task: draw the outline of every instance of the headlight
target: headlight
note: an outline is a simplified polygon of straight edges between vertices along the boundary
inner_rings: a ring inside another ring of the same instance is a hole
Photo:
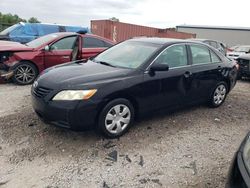
[[[60,92],[54,96],[52,100],[54,101],[63,100],[71,101],[74,100],[85,100],[91,98],[97,91],[96,89],[92,89],[90,90],[65,90]]]
[[[243,160],[248,171],[250,174],[250,137],[248,134],[247,138],[243,151]]]

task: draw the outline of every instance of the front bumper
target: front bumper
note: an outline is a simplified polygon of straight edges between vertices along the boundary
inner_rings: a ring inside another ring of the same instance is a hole
[[[250,176],[246,168],[244,163],[243,158],[242,150],[245,144],[245,139],[240,147],[239,151],[237,151],[235,155],[229,171],[228,178],[226,185],[226,188],[250,188]]]
[[[73,130],[85,130],[94,127],[95,123],[96,123],[97,111],[97,104],[92,101],[88,100],[89,101],[57,101],[47,100],[43,98],[41,98],[37,97],[32,91],[32,105],[34,110],[41,119],[46,123],[51,124],[56,126]]]

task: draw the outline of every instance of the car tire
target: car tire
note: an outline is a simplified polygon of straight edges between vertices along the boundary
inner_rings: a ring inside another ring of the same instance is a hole
[[[132,104],[126,99],[119,98],[111,101],[103,108],[99,116],[97,129],[99,133],[108,138],[117,138],[125,134],[129,129],[133,123],[134,119],[134,108]]]
[[[216,86],[211,95],[209,101],[210,107],[215,108],[216,108],[222,105],[224,102],[227,96],[228,91],[228,87],[226,83],[224,82],[219,82]]]
[[[35,65],[29,62],[19,62],[13,69],[14,73],[13,78],[14,83],[18,84],[19,85],[25,85],[32,84],[38,75],[39,72],[38,71]]]

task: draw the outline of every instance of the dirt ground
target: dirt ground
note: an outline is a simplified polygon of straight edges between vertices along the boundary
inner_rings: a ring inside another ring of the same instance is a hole
[[[220,108],[212,109],[202,105],[166,114],[155,115],[147,119],[141,120],[135,124],[128,133],[119,139],[113,140],[104,139],[93,132],[74,132],[61,129],[42,123],[33,111],[30,102],[30,86],[17,86],[10,84],[0,85],[0,187],[45,187],[49,188],[56,187],[89,187],[93,188],[134,187],[168,187],[172,188],[183,187],[202,187],[207,188],[224,187],[229,167],[234,154],[243,138],[249,130],[250,126],[250,81],[239,81],[234,89],[228,96],[227,100]]]

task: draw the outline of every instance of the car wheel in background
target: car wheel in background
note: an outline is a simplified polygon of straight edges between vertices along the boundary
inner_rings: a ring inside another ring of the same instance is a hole
[[[226,98],[228,92],[228,88],[226,83],[224,82],[219,82],[216,86],[212,93],[212,95],[211,95],[209,100],[210,106],[215,108],[218,107],[223,104]]]
[[[38,71],[36,67],[32,63],[26,62],[21,62],[17,64],[14,69],[13,81],[18,84],[21,85],[25,85],[33,83],[36,78],[38,75]]]
[[[133,106],[128,100],[124,99],[115,99],[107,104],[103,109],[99,115],[98,130],[100,132],[106,137],[111,138],[116,138],[121,136],[127,132],[132,124],[134,120],[134,108]]]

